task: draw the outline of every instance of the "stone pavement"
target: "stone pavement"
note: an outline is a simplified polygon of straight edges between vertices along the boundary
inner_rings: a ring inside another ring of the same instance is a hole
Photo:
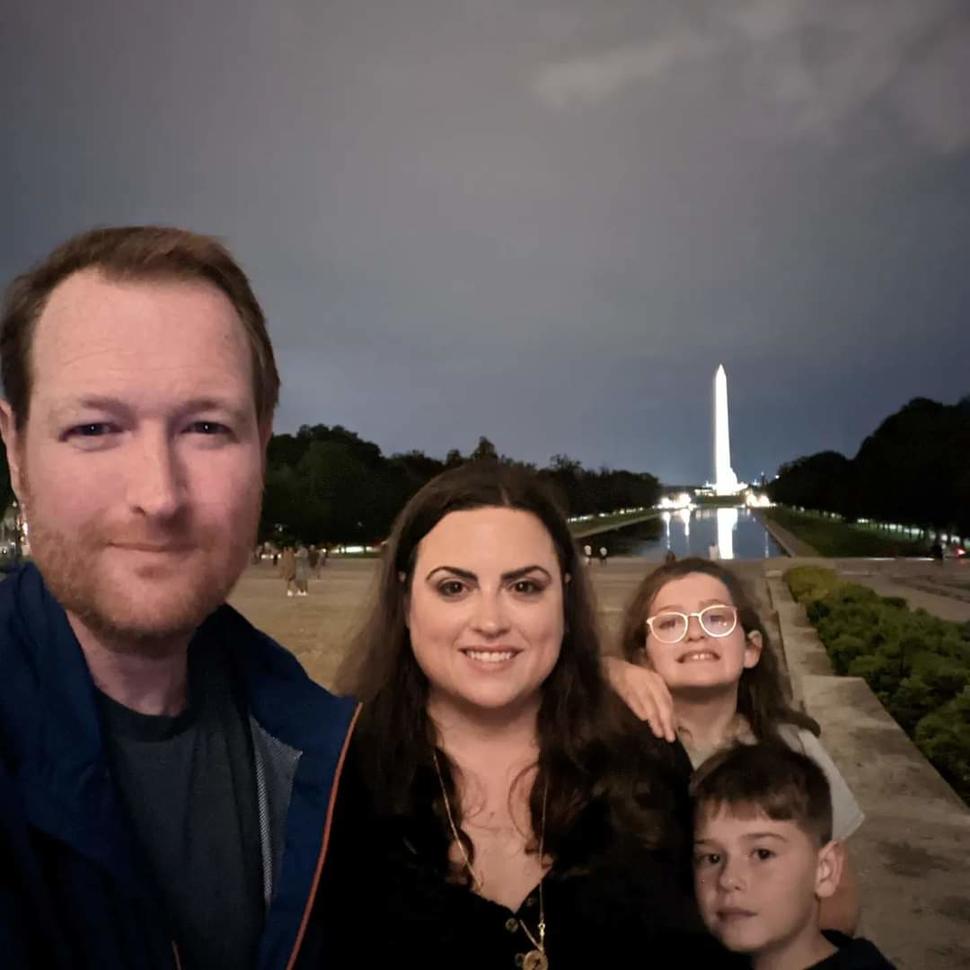
[[[868,819],[852,840],[853,859],[859,873],[864,905],[863,928],[903,970],[970,970],[970,813],[882,708],[863,680],[833,676],[826,656],[800,606],[792,602],[780,580],[781,571],[797,563],[836,565],[849,579],[890,586],[917,578],[918,567],[895,568],[895,564],[856,560],[780,559],[732,563],[751,588],[775,645],[783,643],[782,655],[790,675],[794,697],[822,724],[824,742],[855,793]],[[329,687],[364,612],[377,572],[378,560],[331,560],[310,587],[310,597],[287,599],[282,582],[267,562],[248,569],[231,600],[250,620],[293,650],[313,678]],[[642,559],[613,558],[605,567],[594,561],[589,567],[608,650],[617,636],[624,607],[640,579],[655,565]],[[904,586],[901,592],[916,606],[927,604],[923,591]]]

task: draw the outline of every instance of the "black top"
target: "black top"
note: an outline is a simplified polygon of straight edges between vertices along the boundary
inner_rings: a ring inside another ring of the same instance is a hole
[[[813,965],[809,970],[895,970],[894,965],[887,960],[874,944],[864,938],[852,938],[838,932],[826,930],[822,934],[839,949],[829,957]]]
[[[179,949],[184,970],[241,970],[253,966],[265,917],[253,754],[245,710],[234,688],[233,669],[220,643],[194,641],[189,650],[189,704],[183,713],[175,717],[141,715],[100,694],[99,698],[112,767],[144,865],[151,878]]]
[[[436,778],[423,778],[426,811],[413,818],[381,818],[376,815],[359,770],[358,740],[352,743],[338,796],[329,855],[308,936],[307,950],[325,955],[314,967],[417,965],[422,968],[516,969],[533,946],[521,924],[538,939],[539,895],[535,889],[515,912],[448,880],[446,862],[448,835],[429,807]],[[652,968],[695,966],[709,968],[744,966],[746,962],[730,955],[704,931],[692,899],[688,854],[677,849],[648,850],[637,840],[613,831],[603,804],[595,800],[587,806],[543,882],[547,956],[552,970],[626,965],[631,957]],[[687,768],[678,781],[686,795]],[[686,817],[675,821],[686,828]]]

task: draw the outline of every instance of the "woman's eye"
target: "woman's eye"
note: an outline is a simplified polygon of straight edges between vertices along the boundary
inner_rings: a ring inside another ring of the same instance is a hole
[[[450,598],[460,595],[465,589],[464,583],[458,580],[447,580],[439,584],[438,589],[439,593],[444,596]]]
[[[526,595],[533,595],[541,592],[543,587],[537,582],[531,579],[522,579],[516,581],[512,587],[515,593]]]

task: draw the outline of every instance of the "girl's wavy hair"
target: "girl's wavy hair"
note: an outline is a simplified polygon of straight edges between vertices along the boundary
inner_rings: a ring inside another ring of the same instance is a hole
[[[625,610],[620,643],[622,655],[628,662],[644,664],[646,655],[647,619],[659,591],[671,581],[699,573],[720,581],[728,590],[732,603],[738,610],[738,620],[746,636],[756,631],[761,635],[763,647],[759,661],[754,667],[743,669],[738,690],[738,710],[748,721],[755,736],[762,740],[779,740],[778,726],[785,723],[805,728],[817,735],[821,732],[816,721],[792,706],[785,688],[780,662],[766,629],[742,581],[728,568],[715,561],[690,556],[661,566],[645,577]]]
[[[406,620],[408,598],[420,541],[449,513],[495,506],[527,512],[539,519],[552,540],[563,579],[564,635],[558,660],[543,686],[538,721],[538,764],[530,798],[533,833],[539,833],[545,792],[545,850],[557,856],[579,815],[594,797],[603,796],[611,822],[639,835],[643,845],[665,844],[670,814],[657,770],[669,767],[669,754],[632,732],[632,718],[607,685],[601,669],[601,655],[593,595],[565,517],[537,475],[524,469],[495,461],[479,461],[442,473],[417,492],[398,516],[385,547],[376,596],[368,618],[337,677],[338,689],[364,702],[356,739],[360,767],[380,816],[416,819],[431,806],[436,816],[441,864],[447,867],[448,822],[432,755],[436,752],[460,837],[471,857],[472,843],[463,830],[456,784],[457,767],[446,757],[427,711],[429,683],[414,657]],[[648,767],[640,772],[632,765],[638,759]],[[452,873],[452,878],[465,879],[467,874]]]

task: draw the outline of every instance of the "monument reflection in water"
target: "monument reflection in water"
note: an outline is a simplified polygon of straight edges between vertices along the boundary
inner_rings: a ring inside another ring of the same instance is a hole
[[[594,545],[606,545],[612,555],[640,557],[655,561],[662,560],[669,549],[680,558],[687,556],[708,557],[710,547],[717,544],[721,559],[756,559],[781,557],[785,555],[750,510],[744,507],[724,507],[720,508],[699,508],[660,512],[656,519],[609,532],[596,537]]]

